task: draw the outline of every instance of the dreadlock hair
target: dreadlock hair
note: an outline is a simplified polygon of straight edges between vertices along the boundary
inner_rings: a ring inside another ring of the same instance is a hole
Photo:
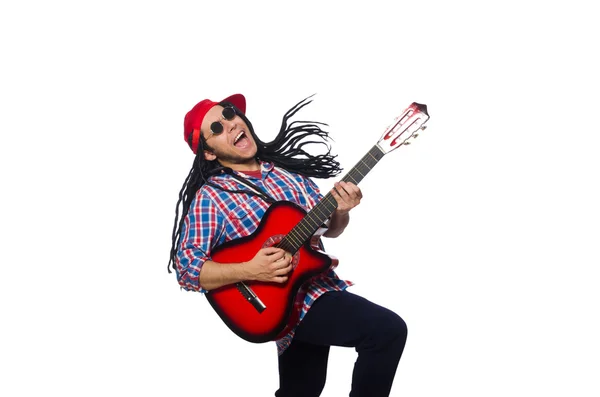
[[[279,133],[273,141],[265,143],[256,136],[252,124],[242,112],[232,104],[227,102],[222,102],[218,105],[233,107],[238,115],[247,125],[257,145],[257,160],[265,161],[287,170],[307,177],[322,178],[329,178],[339,174],[342,170],[339,163],[331,153],[331,146],[326,142],[330,139],[328,131],[321,130],[320,126],[328,126],[324,123],[308,121],[289,121],[299,110],[312,102],[312,95],[299,102],[285,113],[283,118]],[[181,238],[181,229],[192,202],[197,192],[204,184],[234,193],[247,193],[247,191],[229,190],[224,189],[210,182],[211,177],[223,172],[232,173],[231,169],[221,165],[217,159],[209,161],[204,158],[204,150],[212,150],[201,133],[200,138],[192,167],[180,190],[175,212],[175,216],[169,262],[167,267],[170,274],[171,267],[175,262],[175,258]],[[324,145],[327,149],[324,154],[312,155],[303,148],[308,144]],[[181,206],[181,217],[179,210]]]

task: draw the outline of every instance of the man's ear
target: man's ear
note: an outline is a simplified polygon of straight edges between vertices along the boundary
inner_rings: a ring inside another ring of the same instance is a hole
[[[207,161],[212,161],[216,159],[216,155],[213,153],[209,151],[205,150],[204,152],[204,156]]]

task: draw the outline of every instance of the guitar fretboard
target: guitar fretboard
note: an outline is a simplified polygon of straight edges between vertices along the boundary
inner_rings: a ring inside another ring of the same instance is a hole
[[[330,192],[315,206],[306,215],[282,240],[277,246],[293,254],[297,252],[300,247],[313,236],[316,231],[322,226],[337,208],[337,202]],[[357,185],[379,161],[386,154],[375,144],[369,151],[342,179],[342,181],[351,182]]]

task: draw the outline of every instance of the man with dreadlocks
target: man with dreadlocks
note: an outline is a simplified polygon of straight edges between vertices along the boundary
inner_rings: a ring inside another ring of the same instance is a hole
[[[251,123],[245,115],[246,103],[244,96],[235,94],[218,103],[205,99],[194,106],[186,115],[184,121],[184,138],[196,156],[189,174],[180,192],[176,212],[169,266],[174,265],[180,286],[184,289],[203,293],[222,286],[249,280],[284,284],[292,268],[291,255],[277,247],[262,248],[249,262],[223,265],[211,260],[211,250],[222,243],[249,235],[255,231],[268,207],[276,200],[290,200],[308,211],[323,197],[310,177],[327,178],[337,175],[341,169],[326,142],[328,135],[316,122],[288,122],[298,111],[311,102],[307,98],[297,104],[284,115],[280,132],[272,142],[264,143],[256,136]],[[407,332],[405,322],[394,313],[346,290],[352,283],[340,279],[332,269],[315,279],[308,287],[298,323],[285,337],[277,341],[280,386],[275,396],[319,396],[325,384],[328,357],[330,346],[354,347],[359,354],[354,369],[350,396],[388,396],[405,343]],[[337,208],[330,219],[325,237],[338,237],[348,224],[350,210],[358,205],[362,196],[360,189],[352,183],[336,182],[331,192],[337,203]],[[313,156],[302,148],[309,143],[324,144],[328,149],[325,154]],[[318,141],[308,141],[304,138],[314,138]]]

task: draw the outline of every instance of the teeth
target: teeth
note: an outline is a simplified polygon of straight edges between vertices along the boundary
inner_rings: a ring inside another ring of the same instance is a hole
[[[234,144],[237,143],[238,140],[244,135],[244,131],[241,131],[236,137],[234,141]]]

